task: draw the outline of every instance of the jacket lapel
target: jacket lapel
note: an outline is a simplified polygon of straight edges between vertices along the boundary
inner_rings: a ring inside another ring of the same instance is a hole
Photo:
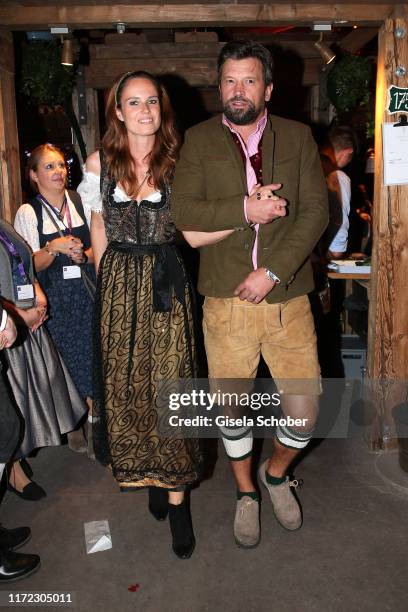
[[[221,125],[221,129],[222,131],[224,144],[228,152],[227,156],[231,158],[233,162],[237,175],[240,181],[240,185],[244,193],[247,193],[247,185],[245,168],[243,163],[242,158],[237,145],[234,141],[228,127],[222,124]]]

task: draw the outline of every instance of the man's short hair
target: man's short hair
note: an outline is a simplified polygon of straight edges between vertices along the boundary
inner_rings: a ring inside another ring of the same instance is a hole
[[[328,134],[328,139],[335,152],[339,152],[347,149],[351,149],[356,153],[357,144],[355,135],[351,128],[344,126],[338,126],[331,129]]]
[[[223,64],[229,59],[238,60],[249,58],[256,58],[262,63],[264,82],[266,86],[272,83],[273,58],[269,50],[259,43],[254,41],[230,41],[221,49],[218,59],[218,80],[220,83]]]

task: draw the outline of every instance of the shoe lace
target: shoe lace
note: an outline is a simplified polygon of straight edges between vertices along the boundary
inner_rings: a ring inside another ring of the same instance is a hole
[[[240,507],[240,512],[241,518],[243,517],[246,511],[249,507],[253,505],[254,501],[253,499],[245,499]]]
[[[290,487],[302,489],[304,483],[303,479],[294,479],[288,482]]]

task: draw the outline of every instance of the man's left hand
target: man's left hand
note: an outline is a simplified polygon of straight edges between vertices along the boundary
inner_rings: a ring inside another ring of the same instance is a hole
[[[251,301],[249,302],[257,303],[261,302],[265,297],[274,287],[276,283],[266,277],[266,268],[259,268],[249,274],[246,278],[234,291],[234,295],[239,297],[242,300]]]

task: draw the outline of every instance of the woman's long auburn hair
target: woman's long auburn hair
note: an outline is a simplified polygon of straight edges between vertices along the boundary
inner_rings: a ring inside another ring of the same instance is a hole
[[[128,195],[136,194],[139,185],[137,179],[133,161],[130,152],[127,131],[123,122],[119,120],[116,114],[116,108],[120,107],[121,94],[127,82],[132,79],[141,78],[150,80],[157,90],[161,113],[161,125],[155,136],[155,142],[149,157],[149,169],[151,173],[149,184],[158,188],[162,188],[170,183],[173,177],[180,146],[180,139],[174,125],[174,117],[169,98],[164,86],[152,75],[143,71],[136,71],[130,73],[126,73],[117,79],[109,92],[106,109],[107,130],[102,140],[102,145],[107,166],[108,175],[120,183]]]

